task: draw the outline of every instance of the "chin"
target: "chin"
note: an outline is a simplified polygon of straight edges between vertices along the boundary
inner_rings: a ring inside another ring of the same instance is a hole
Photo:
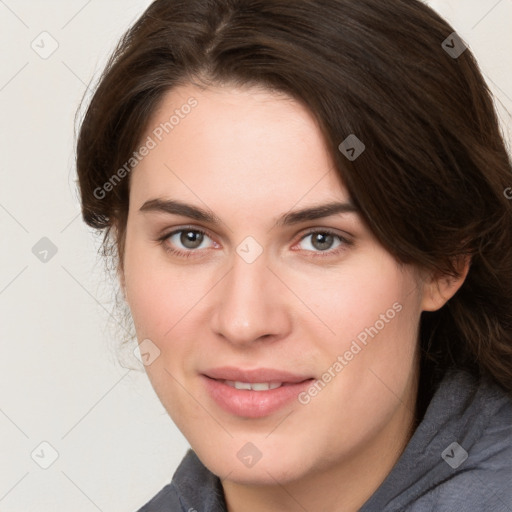
[[[303,453],[299,448],[297,451],[303,455],[297,461],[290,452],[281,450],[275,451],[270,447],[259,450],[249,441],[244,442],[237,440],[232,443],[234,449],[208,451],[194,448],[195,452],[206,467],[213,473],[221,478],[238,484],[251,485],[276,485],[276,481],[283,484],[299,479],[304,476],[305,471]]]

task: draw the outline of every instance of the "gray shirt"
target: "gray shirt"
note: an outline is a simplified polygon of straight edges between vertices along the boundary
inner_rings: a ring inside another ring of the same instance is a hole
[[[512,399],[500,388],[486,379],[478,381],[466,371],[449,371],[442,380],[429,405],[422,420],[393,469],[359,512],[512,512]],[[137,512],[227,512],[220,479],[207,469],[192,450],[188,451],[173,476],[172,482]]]

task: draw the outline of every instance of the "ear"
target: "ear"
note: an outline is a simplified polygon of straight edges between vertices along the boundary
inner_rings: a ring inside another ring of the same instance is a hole
[[[445,275],[440,275],[432,274],[424,281],[424,285],[422,303],[422,311],[437,311],[445,305],[448,300],[452,298],[462,285],[466,278],[471,264],[471,256],[460,256],[456,263],[456,268],[460,277]]]

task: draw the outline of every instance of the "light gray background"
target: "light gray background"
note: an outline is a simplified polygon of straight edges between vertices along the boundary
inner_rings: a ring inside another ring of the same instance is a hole
[[[132,371],[117,362],[118,341],[112,328],[113,295],[98,252],[99,240],[81,221],[74,166],[74,113],[92,78],[97,77],[119,37],[149,4],[150,0],[70,0],[66,1],[0,0],[0,237],[0,512],[55,512],[134,511],[168,483],[187,448],[187,442],[168,417],[149,384],[141,365],[132,356]],[[510,55],[512,44],[512,0],[434,0],[427,2],[450,21],[475,54],[495,96],[504,132],[510,145],[510,141],[512,102],[512,78]],[[31,250],[45,236],[57,247],[57,254],[42,263]],[[41,53],[58,44],[56,52],[44,59],[30,46],[34,44]],[[52,450],[41,442],[49,443],[59,456],[47,470],[40,467],[51,462]],[[52,36],[40,36],[44,30]]]

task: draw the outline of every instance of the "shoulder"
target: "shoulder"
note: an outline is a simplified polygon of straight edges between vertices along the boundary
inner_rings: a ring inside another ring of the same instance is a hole
[[[512,397],[488,378],[478,378],[464,371],[449,371],[436,390],[424,416],[397,463],[380,487],[362,508],[361,512],[468,512],[512,512]]]
[[[443,505],[437,508],[440,512],[445,511],[458,510],[457,505],[462,501],[466,502],[466,508],[459,508],[467,511],[485,510],[493,512],[510,512],[512,508],[512,399],[498,387],[489,383],[484,383],[479,389],[481,408],[481,416],[476,422],[477,432],[467,440],[467,453],[462,452],[460,465],[455,461],[451,477],[439,488],[439,500]],[[446,462],[452,451],[448,451],[443,455]],[[461,439],[461,445],[464,446],[464,435]]]
[[[222,487],[220,479],[205,467],[193,451],[189,448],[173,476],[171,483],[167,485],[145,505],[136,512],[226,512]]]
[[[182,508],[179,502],[179,498],[175,487],[172,482],[167,485],[147,503],[136,512],[182,512]]]
[[[442,450],[439,470],[443,475],[427,493],[419,498],[409,510],[413,512],[420,511],[453,512],[479,512],[484,510],[491,512],[510,512],[512,508],[512,398],[496,384],[486,379],[477,381],[467,374],[461,373],[453,376],[449,394],[443,398],[452,401],[453,410],[449,420],[442,425],[444,432],[449,435],[445,439],[446,447]],[[465,393],[458,394],[458,389],[464,389]]]

